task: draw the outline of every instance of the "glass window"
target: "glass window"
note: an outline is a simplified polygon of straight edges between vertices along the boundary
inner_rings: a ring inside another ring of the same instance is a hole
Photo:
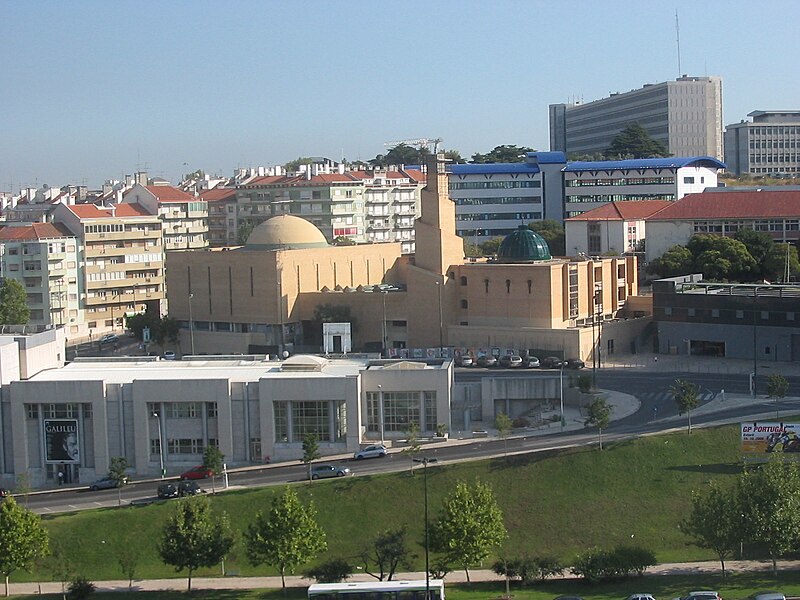
[[[207,415],[208,418],[216,418],[218,415],[218,406],[216,402],[206,403]]]
[[[288,430],[287,407],[287,403],[283,402],[276,402],[273,406],[274,414],[275,436],[275,440],[282,442],[288,442]]]
[[[329,407],[329,402],[325,401],[301,401],[297,402],[292,402],[292,427],[293,441],[301,441],[308,434],[315,434],[319,440],[330,440]]]
[[[26,411],[28,419],[38,419],[39,411],[38,405],[34,404],[26,404]]]
[[[181,418],[197,418],[197,405],[193,402],[182,402],[180,403],[166,403],[166,414],[168,418],[176,419]]]

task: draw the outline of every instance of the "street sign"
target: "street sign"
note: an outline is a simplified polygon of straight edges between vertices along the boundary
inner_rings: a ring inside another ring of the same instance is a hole
[[[142,331],[142,340],[145,344],[150,342],[150,331],[149,327],[145,327]]]

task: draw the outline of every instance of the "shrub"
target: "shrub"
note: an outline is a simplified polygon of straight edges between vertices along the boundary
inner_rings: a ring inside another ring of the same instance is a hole
[[[593,548],[575,558],[575,563],[571,568],[572,573],[592,583],[605,580],[629,577],[635,575],[642,576],[647,567],[657,564],[653,552],[639,546],[619,546],[612,551],[607,551]]]
[[[559,575],[563,573],[563,568],[555,558],[549,557],[518,558],[503,560],[498,560],[493,564],[492,569],[496,574],[503,576],[507,575],[510,579],[519,579],[523,585],[530,585],[537,581],[543,581],[549,577],[555,575]]]
[[[625,569],[622,575],[629,576],[634,574],[638,576],[642,576],[647,568],[657,564],[655,554],[648,549],[637,546],[618,546],[614,551],[614,555],[616,556],[620,566]]]
[[[584,579],[588,582],[593,583],[597,582],[607,577],[608,567],[608,552],[599,549],[595,547],[590,549],[583,553],[576,556],[571,571],[573,574]]]
[[[530,426],[530,422],[525,416],[519,416],[514,419],[512,423],[512,427],[517,428],[524,428]]]
[[[90,581],[83,576],[78,576],[72,580],[68,588],[67,597],[71,600],[81,600],[86,598],[96,591],[96,586]]]
[[[352,567],[345,559],[335,558],[309,569],[304,573],[304,577],[308,579],[313,579],[318,583],[339,583],[347,579],[353,571]]]
[[[591,376],[586,374],[581,374],[583,375],[578,376],[577,383],[579,390],[583,393],[589,393],[592,387],[592,380]]]
[[[563,575],[564,566],[554,557],[542,556],[544,557],[535,557],[533,560],[536,576],[539,581],[544,581],[549,577]]]

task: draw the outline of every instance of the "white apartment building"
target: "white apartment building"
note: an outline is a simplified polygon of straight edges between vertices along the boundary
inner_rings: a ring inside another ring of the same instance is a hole
[[[621,160],[617,161],[575,161],[567,163],[563,170],[564,213],[567,218],[576,216],[611,202],[654,200],[675,201],[688,194],[700,192],[707,188],[717,186],[717,173],[726,166],[716,159],[705,156],[680,158],[675,157]]]
[[[164,247],[166,251],[203,249],[208,247],[208,203],[174,187],[166,185],[147,185],[137,184],[123,194],[123,203],[138,204],[146,209],[150,214],[157,215],[163,221],[163,233]]]
[[[30,314],[29,324],[36,326],[63,326],[68,332],[77,333],[83,321],[83,311],[80,303],[79,272],[79,247],[77,238],[64,225],[48,223],[36,223],[30,224],[10,223],[0,229],[0,277],[17,280],[24,286]]]
[[[724,137],[725,145],[725,160],[729,171],[737,175],[748,174],[786,175],[794,177],[800,176],[800,111],[753,111],[747,115],[753,120],[727,126]]]

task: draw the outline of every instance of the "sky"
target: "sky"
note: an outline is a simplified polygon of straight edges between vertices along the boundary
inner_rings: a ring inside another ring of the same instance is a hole
[[[93,187],[141,169],[177,184],[183,174],[198,170],[230,176],[237,167],[283,164],[302,155],[367,160],[387,151],[386,142],[424,137],[444,139],[440,149],[456,149],[465,157],[508,143],[549,151],[548,104],[581,100],[585,102],[679,77],[675,14],[679,16],[681,74],[722,76],[724,124],[737,123],[753,110],[800,109],[800,80],[796,63],[800,42],[796,29],[796,1],[676,0],[672,2],[599,0],[482,0],[324,1],[284,0],[76,0],[72,1],[0,0],[0,192],[16,191],[22,186],[84,184]]]

